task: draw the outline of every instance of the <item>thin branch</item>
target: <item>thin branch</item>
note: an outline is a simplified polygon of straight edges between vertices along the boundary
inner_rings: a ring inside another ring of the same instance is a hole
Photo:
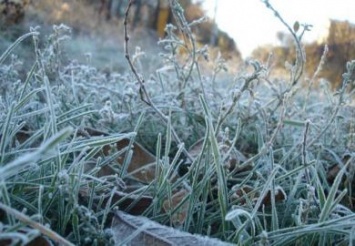
[[[128,47],[129,38],[128,33],[127,27],[128,23],[128,17],[130,9],[132,5],[133,0],[130,0],[125,13],[124,25],[125,41],[124,43],[125,57],[133,73],[136,77],[138,82],[139,82],[140,86],[139,93],[140,91],[141,100],[143,101],[150,106],[152,106],[151,100],[145,88],[145,83],[144,79],[139,76],[134,66],[129,54]]]
[[[248,90],[248,87],[249,89],[251,83],[256,80],[259,79],[260,75],[264,69],[261,65],[259,67],[257,63],[254,67],[255,71],[249,76],[243,77],[239,79],[244,80],[244,82],[243,86],[239,90],[235,92],[233,96],[232,103],[229,107],[222,111],[218,117],[217,122],[216,128],[215,132],[216,136],[218,135],[221,127],[224,122],[228,116],[232,113],[236,106],[244,91]]]
[[[291,87],[293,87],[298,81],[302,75],[303,73],[305,61],[305,55],[303,51],[300,38],[299,38],[293,30],[286,22],[282,17],[277,10],[273,8],[273,7],[269,2],[268,0],[262,0],[262,1],[266,6],[266,7],[270,9],[274,14],[288,30],[292,36],[295,42],[296,46],[296,57],[295,70],[293,74],[292,72],[292,80]],[[304,30],[308,30],[308,26],[306,25]],[[303,35],[302,33],[301,38]]]
[[[147,104],[149,106],[153,108],[153,109],[164,122],[167,123],[168,121],[168,117],[152,102],[151,98],[148,93],[145,86],[144,79],[140,76],[139,76],[137,71],[134,65],[131,60],[128,48],[129,41],[128,30],[127,25],[128,27],[128,17],[130,9],[132,5],[133,0],[130,0],[125,13],[124,26],[125,46],[124,44],[125,50],[125,57],[128,62],[129,65],[131,70],[135,76],[140,86],[139,93],[140,91],[141,100]],[[183,144],[173,127],[171,130],[173,136],[175,140],[178,144]],[[184,147],[183,151],[186,156],[190,161],[191,161],[195,160],[193,158],[186,149]]]

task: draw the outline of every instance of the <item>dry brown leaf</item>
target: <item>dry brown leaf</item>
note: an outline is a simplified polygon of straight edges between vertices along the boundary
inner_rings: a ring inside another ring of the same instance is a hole
[[[53,245],[48,239],[42,236],[38,236],[30,242],[24,245],[29,246],[49,246]],[[13,240],[9,239],[2,239],[4,240],[0,240],[0,246],[7,246],[14,245],[13,242],[14,244]]]
[[[156,159],[154,155],[153,155],[142,146],[136,142],[131,145],[132,147],[133,153],[131,161],[128,166],[127,172],[139,181],[143,183],[149,183],[155,179],[155,173]],[[107,136],[110,134],[103,132],[99,131],[95,129],[89,128],[82,128],[79,133],[80,134],[86,137],[95,136]],[[117,142],[115,146],[118,152],[119,151],[129,146],[130,140],[128,139],[124,139]],[[103,169],[99,175],[105,176],[115,174],[114,170],[109,167],[103,167]],[[106,156],[110,154],[111,147],[109,145],[105,145],[102,150],[104,155]],[[117,162],[120,164],[123,164],[125,154],[117,158]]]
[[[144,183],[149,183],[155,179],[156,158],[145,149],[144,147],[137,143],[133,143],[133,153],[131,161],[128,166],[128,173],[140,181]],[[120,150],[128,146],[130,140],[124,139],[116,143],[117,150]],[[121,164],[123,163],[123,159],[124,158],[120,157],[116,160]]]
[[[40,236],[36,238],[29,243],[25,245],[28,246],[50,246],[53,244],[48,241],[50,240],[48,240],[44,237],[42,236]]]
[[[277,203],[282,202],[286,200],[286,194],[282,187],[278,186],[276,187],[275,188],[275,202]],[[271,191],[269,190],[263,199],[262,202],[263,205],[267,206],[271,205]]]
[[[165,213],[171,213],[178,207],[179,203],[189,195],[188,191],[184,189],[180,189],[182,190],[176,192],[171,198],[171,201],[168,200],[170,199],[166,199],[163,203],[163,209]],[[178,226],[183,224],[187,216],[189,204],[188,203],[184,203],[172,216],[172,221],[171,221],[174,225]]]
[[[327,170],[327,180],[329,184],[333,184],[334,181],[336,177],[341,169],[340,163],[339,165],[338,163],[333,165]],[[341,160],[344,166],[350,159],[351,157],[351,155],[347,154],[344,154]],[[347,168],[347,171],[350,171],[353,163],[350,163]],[[345,180],[345,177],[344,178]]]
[[[260,194],[258,193],[250,193],[255,189],[251,186],[247,185],[243,185],[242,187],[237,188],[231,198],[238,201],[239,204],[242,205],[246,204],[247,198],[252,201]]]
[[[143,147],[137,143],[132,143],[132,148],[133,154],[127,170],[128,174],[135,178],[142,183],[150,183],[155,177],[155,165],[156,161],[155,157],[151,154]],[[132,195],[128,189],[114,192],[111,202],[115,203],[119,202],[119,209],[131,213],[129,214],[140,215],[152,204],[152,197]],[[81,128],[78,132],[78,136],[83,136],[87,138],[101,136],[109,136],[109,134],[92,128]],[[109,165],[101,167],[97,174],[98,177],[110,176],[116,174],[116,171]],[[115,143],[114,146],[117,151],[121,151],[123,149],[128,147],[130,143],[130,139],[124,139]],[[109,200],[111,195],[111,191],[103,191],[97,196],[92,199],[97,200],[104,198],[104,202],[101,204],[106,204]],[[79,191],[82,198],[88,200],[91,194],[90,188],[83,188]],[[105,145],[102,148],[102,154],[105,156],[109,156],[113,146]],[[85,170],[86,172],[92,169],[96,166],[96,161],[94,161],[85,163]],[[118,164],[123,164],[126,152],[116,159]]]
[[[255,188],[252,188],[254,187],[247,185],[245,185],[241,187],[237,189],[236,189],[234,194],[232,197],[232,199],[238,200],[239,204],[242,205],[246,204],[247,198],[251,201],[256,202],[259,198],[261,193],[257,192],[253,192]],[[282,187],[278,186],[276,187],[275,188],[275,202],[277,203],[282,202],[286,200],[286,194]],[[267,206],[271,205],[271,191],[269,190],[264,197],[261,204]]]
[[[327,180],[329,184],[332,184],[333,183],[341,168],[340,168],[338,164],[335,164],[329,168],[327,172]]]
[[[11,146],[15,146],[15,141],[17,141],[21,144],[23,143],[30,138],[30,128],[26,125],[25,125],[17,132],[16,132],[15,136],[11,144]],[[0,134],[0,141],[2,137],[2,134]]]

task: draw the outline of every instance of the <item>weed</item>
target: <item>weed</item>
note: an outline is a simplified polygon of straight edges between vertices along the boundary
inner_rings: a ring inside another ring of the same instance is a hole
[[[141,69],[144,50],[138,47],[131,57],[128,22],[129,5],[126,12],[125,29],[125,57],[131,70],[121,74],[113,73],[106,75],[87,64],[82,64],[63,56],[63,44],[70,41],[70,28],[64,25],[55,26],[45,45],[39,39],[40,29],[33,29],[13,43],[0,57],[1,108],[0,121],[0,239],[23,245],[42,235],[43,239],[66,245],[108,245],[115,244],[109,224],[117,209],[143,215],[157,222],[189,232],[201,234],[241,245],[312,245],[351,244],[353,240],[354,221],[353,192],[354,155],[350,139],[353,135],[352,92],[348,90],[355,67],[355,61],[348,62],[341,89],[333,93],[325,88],[313,89],[313,82],[325,62],[325,54],[309,85],[302,88],[302,74],[306,61],[301,40],[310,26],[302,25],[292,29],[268,1],[262,1],[293,35],[297,52],[296,63],[289,65],[289,81],[269,78],[269,62],[250,60],[238,74],[220,78],[226,67],[223,58],[217,57],[212,74],[202,74],[200,60],[208,57],[207,47],[199,48],[179,2],[170,0],[176,23],[166,26],[167,37],[158,43],[163,46],[160,56],[163,67],[157,67],[155,74],[146,75]],[[18,68],[19,59],[11,54],[23,41],[32,36],[35,54],[31,70],[24,76]],[[137,159],[150,161],[132,171],[132,165]],[[138,140],[155,155],[145,152]],[[126,243],[134,237],[127,235]],[[203,19],[191,23],[198,25]]]

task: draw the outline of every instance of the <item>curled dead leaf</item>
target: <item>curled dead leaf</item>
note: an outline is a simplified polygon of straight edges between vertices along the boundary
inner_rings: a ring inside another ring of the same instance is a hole
[[[282,187],[278,186],[276,186],[275,189],[275,202],[277,203],[285,201],[287,197],[285,192]],[[266,206],[272,205],[271,204],[271,191],[269,190],[264,197],[262,201],[262,204]]]

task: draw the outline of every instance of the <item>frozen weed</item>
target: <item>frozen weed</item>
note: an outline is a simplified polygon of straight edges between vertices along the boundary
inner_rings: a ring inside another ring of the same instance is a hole
[[[227,68],[223,57],[217,57],[211,73],[201,74],[199,59],[208,59],[208,47],[198,48],[190,26],[199,24],[203,19],[188,24],[178,1],[172,0],[171,5],[176,22],[166,27],[167,37],[159,42],[163,50],[160,56],[163,65],[156,68],[156,73],[147,75],[142,72],[144,48],[136,48],[134,55],[130,55],[127,17],[125,23],[125,53],[131,72],[104,74],[91,66],[89,56],[87,65],[67,58],[62,43],[67,41],[71,29],[63,25],[55,26],[45,45],[40,42],[37,28],[21,37],[0,56],[0,190],[0,240],[10,238],[16,243],[25,244],[41,233],[54,242],[66,244],[99,245],[113,244],[112,233],[107,224],[114,209],[121,206],[131,194],[138,198],[129,207],[145,195],[152,197],[152,202],[143,210],[142,214],[161,223],[187,231],[207,235],[243,245],[261,244],[266,245],[304,244],[351,243],[354,224],[353,184],[354,162],[353,91],[348,90],[355,67],[354,60],[347,63],[342,86],[339,91],[333,92],[325,85],[317,89],[313,88],[313,82],[325,62],[324,54],[317,70],[308,85],[304,87],[302,74],[306,60],[301,40],[311,26],[302,24],[299,31],[290,27],[268,1],[262,1],[293,35],[297,56],[295,64],[289,64],[289,80],[270,79],[270,62],[249,60],[237,74],[221,77]],[[136,138],[156,155],[155,177],[148,185],[127,176],[128,164],[135,154],[133,145]],[[33,37],[35,53],[32,69],[23,73],[21,69],[21,57],[11,56],[12,52],[25,38]],[[123,139],[129,141],[125,149],[117,150],[115,144]],[[114,196],[129,188],[131,193],[118,200]],[[109,175],[99,176],[108,168],[112,171]],[[118,157],[123,159],[122,166],[114,162]],[[100,130],[98,135],[91,136],[89,131]],[[175,194],[184,194],[177,203]]]

